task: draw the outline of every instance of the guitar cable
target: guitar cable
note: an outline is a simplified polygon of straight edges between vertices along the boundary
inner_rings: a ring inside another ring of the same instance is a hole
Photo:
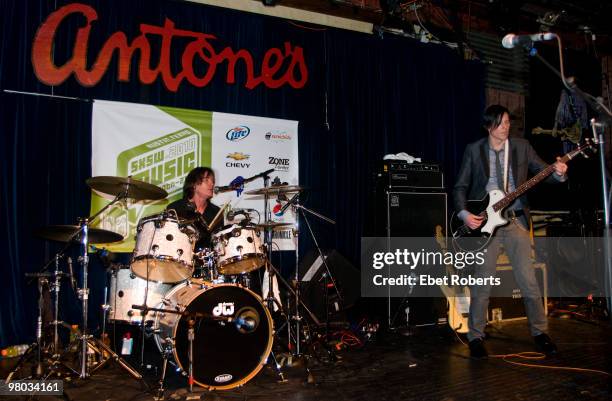
[[[612,377],[611,373],[602,370],[564,366],[560,366],[544,365],[514,361],[509,358],[515,358],[529,360],[533,361],[546,359],[546,354],[540,352],[528,351],[523,352],[506,354],[497,354],[489,355],[489,357],[503,360],[503,361],[513,365],[534,368],[538,368],[556,370],[572,371],[588,373],[600,374]],[[468,346],[458,334],[457,330],[453,330],[457,338],[463,345]]]

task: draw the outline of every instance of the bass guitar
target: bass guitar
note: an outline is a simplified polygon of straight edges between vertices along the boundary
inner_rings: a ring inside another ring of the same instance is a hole
[[[503,217],[503,211],[519,197],[542,181],[554,172],[554,165],[551,164],[536,175],[522,184],[509,194],[497,189],[488,192],[482,200],[469,200],[465,208],[471,213],[480,216],[484,218],[481,226],[476,229],[471,229],[458,217],[456,212],[452,214],[450,227],[452,235],[452,240],[454,248],[464,251],[478,251],[484,249],[487,245],[496,229],[507,224],[508,220]],[[588,156],[584,151],[595,148],[592,143],[588,138],[584,143],[562,157],[559,161],[566,163],[575,157],[580,154],[588,158]]]

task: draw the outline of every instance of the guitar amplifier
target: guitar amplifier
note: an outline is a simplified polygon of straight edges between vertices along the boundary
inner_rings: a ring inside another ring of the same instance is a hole
[[[496,275],[502,280],[502,285],[498,287],[494,286],[491,291],[487,314],[487,320],[491,323],[526,318],[522,295],[517,283],[516,283],[511,265],[502,265],[498,264],[496,268]],[[535,269],[536,277],[543,298],[542,298],[545,314],[548,315],[547,298],[547,272],[545,263],[534,263],[533,268]]]
[[[392,160],[387,160],[383,162],[382,170],[378,175],[379,183],[391,189],[401,189],[410,190],[415,189],[436,192],[444,191],[444,182],[443,173],[440,165],[432,163],[408,163],[404,161]]]

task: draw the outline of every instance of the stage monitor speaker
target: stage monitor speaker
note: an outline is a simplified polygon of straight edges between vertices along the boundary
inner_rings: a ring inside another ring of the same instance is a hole
[[[361,286],[360,285],[360,272],[345,258],[340,253],[335,250],[323,250],[323,254],[327,256],[325,259],[342,297],[342,302],[340,303],[336,295],[335,291],[331,286],[331,281],[327,279],[328,291],[329,311],[331,315],[342,311],[354,305],[360,297]],[[325,321],[325,279],[322,277],[326,270],[321,257],[317,251],[311,251],[304,257],[300,263],[299,277],[302,282],[302,296],[307,305],[311,310],[321,321]]]

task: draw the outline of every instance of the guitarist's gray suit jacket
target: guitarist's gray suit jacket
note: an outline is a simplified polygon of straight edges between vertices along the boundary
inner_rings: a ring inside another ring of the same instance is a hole
[[[488,136],[467,145],[457,179],[453,190],[454,206],[457,213],[466,208],[467,200],[480,200],[487,194],[486,187],[489,177],[489,145]],[[529,172],[536,174],[548,166],[536,153],[528,141],[522,138],[509,138],[510,149],[509,154],[509,164],[511,168],[516,188],[527,181]],[[528,222],[530,217],[527,197],[523,194],[520,199]],[[546,182],[559,182],[559,179],[552,178],[557,174],[553,174],[547,178]]]

